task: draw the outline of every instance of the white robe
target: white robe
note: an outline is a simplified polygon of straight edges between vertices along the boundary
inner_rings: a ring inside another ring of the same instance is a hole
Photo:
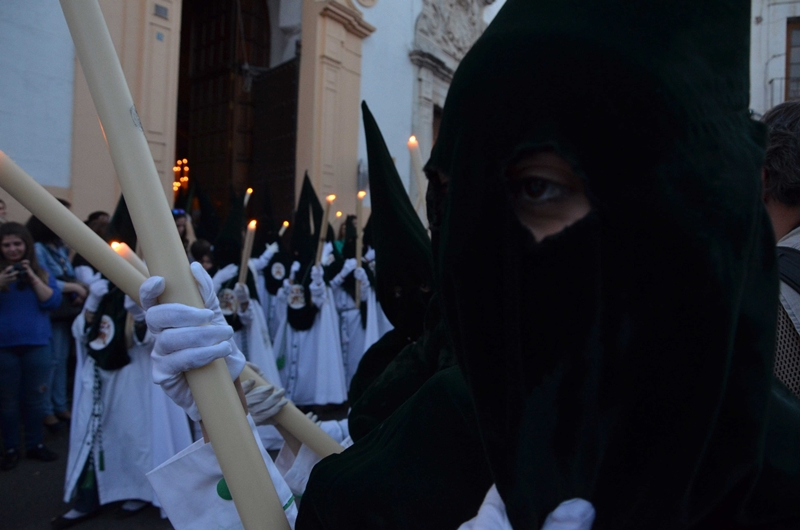
[[[238,314],[244,328],[234,333],[234,339],[238,347],[245,355],[246,359],[259,367],[268,381],[279,384],[280,378],[276,363],[263,309],[257,300],[251,299],[246,312]]]
[[[160,387],[152,383],[150,354],[153,339],[147,334],[143,342],[134,341],[134,346],[129,349],[130,363],[121,369],[112,371],[97,370],[101,386],[101,413],[103,470],[100,470],[101,443],[92,443],[94,429],[92,419],[95,376],[95,361],[87,354],[84,331],[85,320],[82,313],[73,321],[72,332],[76,340],[77,362],[74,388],[70,442],[64,493],[64,502],[71,502],[78,480],[91,451],[94,457],[94,465],[100,503],[105,504],[121,500],[136,499],[153,502],[155,498],[145,474],[192,442],[186,414],[166,396]]]
[[[287,317],[287,302],[285,296],[280,296],[277,311],[279,322],[274,349],[276,360],[283,360],[283,367],[279,370],[282,384],[286,391],[286,398],[298,405],[318,405],[343,403],[348,399],[342,357],[338,317],[333,302],[333,294],[330,288],[326,286],[326,301],[319,310],[310,329],[303,331],[296,330],[289,325]]]

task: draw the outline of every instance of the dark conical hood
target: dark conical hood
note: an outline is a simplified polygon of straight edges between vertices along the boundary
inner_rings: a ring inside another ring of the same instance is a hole
[[[214,241],[219,233],[222,222],[213,203],[202,187],[197,179],[192,179],[191,186],[193,191],[193,195],[197,198],[200,212],[199,224],[195,226],[196,232],[196,236],[200,239],[204,239],[208,241]]]
[[[305,266],[314,260],[316,252],[317,236],[317,230],[323,214],[323,209],[307,173],[306,172],[303,182],[291,234],[291,251],[295,259]]]
[[[126,243],[132,249],[136,250],[137,236],[124,198],[121,194],[119,200],[111,219],[110,218],[107,234],[108,239]]]
[[[492,473],[514,528],[539,528],[547,514],[562,501],[579,496],[595,504],[597,529],[735,528],[734,524],[712,525],[706,518],[725,501],[727,522],[769,522],[773,515],[745,502],[760,468],[772,381],[777,279],[771,228],[760,200],[764,129],[750,119],[748,109],[750,0],[632,2],[624,0],[509,0],[461,63],[448,92],[437,144],[427,170],[449,177],[439,252],[439,276],[448,331],[471,391]],[[547,202],[528,188],[548,178],[516,170],[544,153],[560,155],[585,187],[592,212],[554,235],[534,240],[528,213],[537,221],[559,205],[560,190]]]
[[[410,201],[379,128],[366,103],[362,102],[363,118],[367,148],[372,214],[369,222],[373,231],[373,244],[376,255],[376,295],[384,312],[394,326],[404,330],[415,339],[422,331],[425,310],[433,284],[433,271],[430,239]]]
[[[220,269],[231,263],[238,265],[240,264],[243,245],[243,229],[245,225],[244,209],[243,204],[243,196],[238,196],[231,190],[230,196],[231,202],[229,213],[216,238],[213,245],[214,261],[215,266]]]

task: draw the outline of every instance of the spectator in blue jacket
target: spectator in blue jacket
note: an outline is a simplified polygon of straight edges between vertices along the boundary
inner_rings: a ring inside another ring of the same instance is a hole
[[[61,292],[54,277],[40,267],[35,253],[33,240],[27,229],[19,223],[10,222],[0,225],[0,424],[5,446],[0,469],[9,470],[15,468],[20,458],[20,408],[24,413],[26,457],[46,461],[54,461],[58,456],[43,445],[43,419],[45,415],[44,399],[48,389],[51,364],[51,328],[49,312],[58,307],[61,301]]]

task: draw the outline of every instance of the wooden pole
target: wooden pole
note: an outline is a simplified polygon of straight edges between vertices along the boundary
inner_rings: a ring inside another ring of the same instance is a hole
[[[0,150],[0,186],[46,225],[74,250],[85,258],[114,284],[139,304],[139,288],[145,277],[115,252],[108,244],[17,165]]]
[[[189,268],[189,264],[178,234],[137,113],[109,32],[97,0],[60,0],[89,89],[98,112],[119,181],[151,273],[165,278],[166,288],[159,302],[172,302],[203,308],[203,302]],[[289,525],[259,449],[248,423],[224,360],[219,359],[204,367],[185,374],[245,530],[289,529]]]

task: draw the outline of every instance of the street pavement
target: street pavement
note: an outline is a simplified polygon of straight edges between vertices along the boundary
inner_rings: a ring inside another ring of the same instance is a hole
[[[50,520],[69,510],[69,506],[62,501],[68,448],[68,433],[66,428],[56,435],[45,432],[45,444],[60,456],[56,462],[45,463],[22,458],[15,470],[0,473],[0,530],[46,530],[51,528]],[[104,506],[98,516],[73,527],[79,530],[134,530],[138,529],[165,530],[173,528],[166,519],[162,520],[158,509],[151,506],[125,519],[119,519],[117,515],[122,502]]]

